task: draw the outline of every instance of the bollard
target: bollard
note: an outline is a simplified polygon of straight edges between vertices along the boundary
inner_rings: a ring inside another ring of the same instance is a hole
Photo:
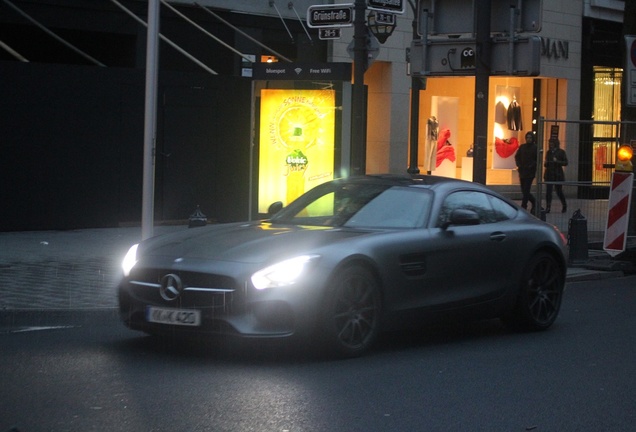
[[[190,214],[188,227],[190,228],[204,226],[207,224],[207,217],[201,211],[199,206],[198,205],[196,209],[191,215]]]
[[[587,220],[581,213],[580,208],[573,213],[573,214],[568,223],[568,235],[569,257],[569,262],[584,261],[588,260],[588,249],[587,226]]]

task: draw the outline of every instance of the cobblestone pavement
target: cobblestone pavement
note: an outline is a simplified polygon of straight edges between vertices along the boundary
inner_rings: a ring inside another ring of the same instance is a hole
[[[92,229],[83,230],[14,232],[0,233],[0,310],[27,309],[72,309],[113,308],[117,305],[115,288],[120,272],[120,262],[130,246],[141,239],[141,228],[136,227]],[[154,228],[154,235],[181,229],[187,229],[187,226],[162,226]]]
[[[141,239],[141,227],[114,228],[56,231],[7,232],[0,234],[0,311],[27,310],[81,310],[117,307],[115,287],[120,274],[120,262],[130,246]],[[579,267],[569,268],[568,281],[613,277],[621,273],[609,268],[589,270]],[[189,228],[185,225],[158,226],[153,229],[155,235]]]

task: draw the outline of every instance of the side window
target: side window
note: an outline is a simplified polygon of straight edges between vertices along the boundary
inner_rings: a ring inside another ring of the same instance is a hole
[[[497,221],[502,221],[511,219],[515,217],[517,213],[517,209],[506,202],[492,195],[488,195],[488,198],[493,208],[494,214]]]
[[[492,223],[498,221],[497,215],[493,208],[489,199],[490,196],[481,192],[469,191],[458,191],[447,196],[442,206],[438,220],[438,227],[450,220],[450,216],[453,211],[457,209],[462,209],[473,210],[479,215],[480,223],[483,224]]]
[[[377,196],[369,202],[347,221],[346,226],[359,227],[398,228],[416,228],[422,226],[430,210],[431,202],[431,195],[426,192],[412,188],[394,187],[385,191]]]

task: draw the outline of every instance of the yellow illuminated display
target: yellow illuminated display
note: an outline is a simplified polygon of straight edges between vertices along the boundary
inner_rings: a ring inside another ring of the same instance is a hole
[[[335,115],[335,90],[298,90],[266,89],[261,92],[258,212],[265,213],[270,204],[276,201],[282,201],[285,206],[306,191],[326,181],[333,179],[334,161]]]

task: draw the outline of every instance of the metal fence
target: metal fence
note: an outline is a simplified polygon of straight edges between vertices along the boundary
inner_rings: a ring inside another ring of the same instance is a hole
[[[539,151],[536,190],[537,202],[542,202],[541,207],[546,208],[546,194],[548,185],[552,185],[552,210],[544,215],[546,221],[555,225],[565,233],[569,232],[571,219],[578,210],[587,223],[587,237],[589,242],[603,242],[607,220],[610,185],[618,147],[631,141],[620,137],[625,125],[636,125],[636,122],[580,121],[552,120],[540,118],[537,131]],[[549,139],[553,137],[557,137],[568,156],[569,162],[564,181],[544,181],[544,161]],[[561,187],[566,198],[567,210],[562,213],[562,206],[555,190],[557,186]],[[630,224],[630,235],[633,230],[634,220]],[[633,190],[632,196],[636,196]]]
[[[633,127],[636,122],[584,121],[555,120],[541,118],[538,123],[537,134],[539,150],[537,157],[538,167],[536,190],[538,202],[545,208],[548,185],[552,186],[552,204],[551,211],[545,214],[545,220],[557,226],[564,232],[569,232],[572,217],[577,210],[587,223],[587,237],[590,242],[603,242],[607,220],[610,184],[616,160],[616,151],[620,145],[634,141],[621,137],[621,131],[625,131],[625,126]],[[564,181],[544,181],[544,162],[550,138],[558,138],[569,159]],[[566,198],[567,210],[562,213],[562,206],[555,190],[558,186],[562,189]],[[634,211],[631,211],[630,230],[632,236],[632,227],[636,228],[636,223],[633,219]]]
[[[584,186],[566,184],[569,182],[564,182],[563,189],[567,202],[567,212],[561,213],[561,206],[558,198],[554,197],[551,212],[543,215],[546,221],[558,227],[564,233],[569,233],[571,220],[577,210],[585,220],[587,227],[587,239],[589,243],[603,243],[607,217],[608,199],[589,199],[571,198],[578,192],[577,189]],[[545,203],[545,196],[542,201]]]

